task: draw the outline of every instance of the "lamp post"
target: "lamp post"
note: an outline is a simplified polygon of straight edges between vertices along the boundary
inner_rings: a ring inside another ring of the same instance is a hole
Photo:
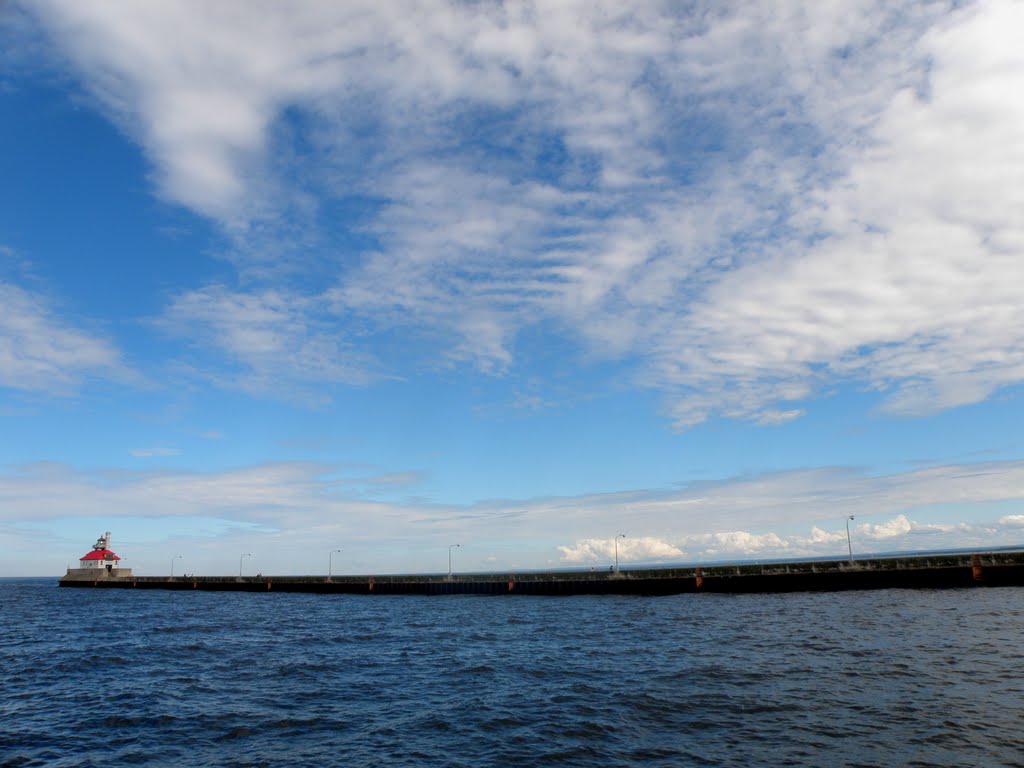
[[[332,562],[333,554],[342,552],[341,549],[335,549],[330,552],[329,557],[329,567],[328,578],[332,577]]]
[[[848,542],[849,561],[852,565],[853,560],[852,553],[852,544],[850,534],[849,521],[856,519],[851,514],[846,521],[846,530]]]
[[[242,563],[245,557],[252,557],[251,553],[245,553],[240,556],[239,563],[239,578],[243,577],[242,576]]]
[[[448,562],[448,579],[452,579],[452,549],[460,547],[460,544],[453,544],[449,545]]]
[[[174,576],[174,561],[177,559],[181,559],[182,555],[176,555],[171,558],[170,565],[170,577],[173,578]]]
[[[618,538],[626,538],[626,534],[621,533],[616,536],[614,540],[615,548],[615,571],[617,572],[619,571],[618,560]]]

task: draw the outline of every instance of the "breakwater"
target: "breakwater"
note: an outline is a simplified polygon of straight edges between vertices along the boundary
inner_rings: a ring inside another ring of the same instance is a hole
[[[860,559],[853,561],[816,561],[673,568],[643,568],[637,569],[436,575],[286,576],[109,576],[70,571],[59,582],[60,587],[260,592],[290,592],[384,595],[406,594],[427,595],[475,594],[502,595],[563,595],[610,594],[664,595],[686,593],[756,593],[857,590],[899,588],[948,588],[1024,586],[1024,551],[959,555],[935,555]]]

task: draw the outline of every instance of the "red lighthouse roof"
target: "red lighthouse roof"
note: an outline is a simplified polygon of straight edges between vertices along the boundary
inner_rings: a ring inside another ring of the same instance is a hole
[[[121,558],[109,550],[107,549],[95,550],[95,549],[80,558],[83,561],[106,560],[120,560]]]

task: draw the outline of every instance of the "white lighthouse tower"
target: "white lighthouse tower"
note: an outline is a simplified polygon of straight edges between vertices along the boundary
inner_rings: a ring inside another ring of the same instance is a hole
[[[99,537],[91,550],[80,559],[80,566],[76,569],[68,569],[67,577],[74,579],[90,579],[131,576],[131,569],[118,566],[121,558],[110,550],[110,532],[106,532],[103,536]]]

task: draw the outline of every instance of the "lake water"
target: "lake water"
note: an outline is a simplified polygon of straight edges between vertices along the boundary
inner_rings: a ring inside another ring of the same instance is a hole
[[[1024,588],[767,595],[682,595],[667,597],[406,597],[57,589],[55,580],[0,579],[0,766],[594,766],[1024,766]]]

